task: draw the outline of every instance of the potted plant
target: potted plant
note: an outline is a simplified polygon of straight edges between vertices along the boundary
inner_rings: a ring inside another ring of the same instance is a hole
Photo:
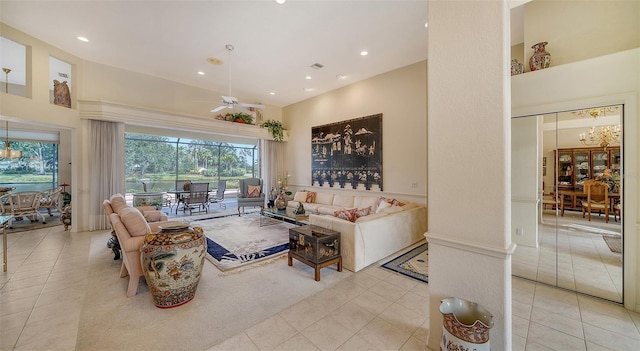
[[[269,129],[269,131],[273,137],[275,141],[283,141],[283,133],[284,129],[281,122],[280,121],[272,120],[268,120],[266,121],[260,125],[260,127],[265,128],[265,127]]]
[[[237,123],[252,124],[253,120],[253,116],[240,112],[232,114],[232,121]]]

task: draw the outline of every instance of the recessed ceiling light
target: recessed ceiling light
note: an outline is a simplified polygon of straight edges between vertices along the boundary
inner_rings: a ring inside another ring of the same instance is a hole
[[[425,26],[424,24],[425,28],[428,28],[428,22],[425,22]]]
[[[313,91],[313,88],[305,88],[304,91],[307,92]]]
[[[87,38],[82,36],[78,36],[77,39],[84,42],[89,42],[89,38],[88,40]]]
[[[305,79],[309,80],[313,78],[311,76],[307,76],[306,75]]]
[[[337,76],[336,74],[336,78],[339,79],[345,79],[348,77],[345,75],[338,74]]]
[[[362,56],[367,56],[368,54],[368,52],[366,51],[361,51],[360,54]]]
[[[287,1],[285,0],[276,0],[274,1],[278,4],[283,4]]]
[[[268,94],[272,95],[275,95],[275,92],[271,92]]]
[[[197,74],[200,75],[204,75],[206,74],[202,71],[198,71]]]

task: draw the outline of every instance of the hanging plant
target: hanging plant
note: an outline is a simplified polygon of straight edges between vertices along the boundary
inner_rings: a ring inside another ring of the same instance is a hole
[[[268,120],[266,121],[260,125],[260,127],[265,128],[265,127],[269,129],[269,131],[273,137],[275,141],[283,141],[283,133],[284,129],[281,122],[280,121],[272,120]]]

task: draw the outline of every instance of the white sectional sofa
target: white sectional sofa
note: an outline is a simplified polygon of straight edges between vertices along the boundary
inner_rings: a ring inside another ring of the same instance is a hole
[[[294,200],[288,202],[288,207],[296,208],[301,201],[306,213],[309,214],[309,223],[341,232],[341,251],[344,268],[356,272],[382,259],[423,239],[427,228],[427,210],[425,205],[378,196],[364,195],[353,195],[316,191],[298,191],[294,196]],[[366,213],[369,208],[370,214],[362,216],[351,217],[348,215],[357,212],[361,215]],[[336,211],[340,211],[341,218],[336,217]]]

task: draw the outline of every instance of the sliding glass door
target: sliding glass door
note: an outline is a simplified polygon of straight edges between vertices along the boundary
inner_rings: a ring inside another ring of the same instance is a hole
[[[518,246],[513,257],[513,275],[621,303],[623,287],[622,262],[624,184],[621,179],[624,171],[623,128],[623,105],[588,107],[580,110],[566,111],[533,116],[525,116],[512,119],[512,239]],[[605,187],[607,195],[596,194],[596,190]],[[606,185],[599,188],[594,183]]]

